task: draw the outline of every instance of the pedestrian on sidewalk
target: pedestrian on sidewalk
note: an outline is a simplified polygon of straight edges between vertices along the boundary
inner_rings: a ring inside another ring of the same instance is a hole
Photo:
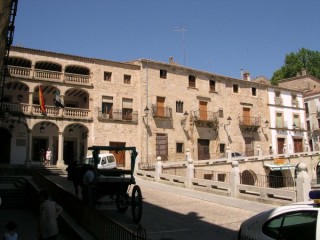
[[[55,202],[51,200],[49,200],[48,194],[46,190],[42,190],[39,195],[40,205],[39,227],[39,239],[44,240],[53,240],[57,239],[58,231],[57,217],[59,216],[63,209],[61,206],[60,206]]]
[[[18,240],[18,233],[16,232],[17,226],[14,221],[10,221],[6,224],[7,232],[4,234],[3,239],[4,240]]]

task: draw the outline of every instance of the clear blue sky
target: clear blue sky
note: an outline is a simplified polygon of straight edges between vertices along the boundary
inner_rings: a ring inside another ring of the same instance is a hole
[[[240,78],[240,69],[249,70],[252,77],[263,75],[270,79],[272,74],[284,64],[285,55],[303,48],[320,51],[320,0],[19,0],[15,26],[14,45],[87,57],[98,58],[115,61],[127,61],[144,58],[151,59],[156,61],[167,62],[171,55],[177,63],[188,67],[233,77]],[[182,27],[186,32],[173,31]]]

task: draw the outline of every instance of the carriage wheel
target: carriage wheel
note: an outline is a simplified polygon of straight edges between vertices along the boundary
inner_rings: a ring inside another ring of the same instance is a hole
[[[131,203],[132,207],[132,214],[133,220],[135,223],[139,223],[141,219],[142,215],[142,195],[140,187],[137,185],[135,185],[132,191]]]
[[[126,212],[128,208],[128,194],[118,194],[116,198],[116,205],[119,212],[122,213]]]

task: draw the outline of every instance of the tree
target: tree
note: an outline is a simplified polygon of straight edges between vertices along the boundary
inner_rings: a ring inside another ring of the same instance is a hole
[[[286,55],[285,60],[284,66],[274,72],[272,77],[271,80],[271,84],[273,85],[277,85],[279,80],[288,78],[295,77],[298,72],[301,72],[302,69],[306,69],[307,73],[319,79],[320,79],[320,52],[318,51],[313,51],[303,48],[298,51],[298,52],[294,53],[294,52],[291,53]]]

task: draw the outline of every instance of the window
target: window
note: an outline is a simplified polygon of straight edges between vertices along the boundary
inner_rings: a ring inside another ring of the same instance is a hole
[[[318,120],[318,127],[320,130],[320,119],[316,119]]]
[[[280,98],[281,93],[279,92],[281,91],[277,91],[275,92],[276,98]]]
[[[181,113],[183,113],[183,102],[181,101],[176,101],[176,112]]]
[[[219,146],[220,153],[225,153],[225,144],[224,143],[220,143]]]
[[[281,112],[277,112],[279,113],[276,113],[276,128],[284,128],[283,118],[283,114]]]
[[[133,109],[132,104],[133,106],[133,100],[131,99],[124,98],[122,101],[122,119],[125,120],[132,120],[132,115]]]
[[[214,91],[212,92],[216,91],[215,81],[214,80],[210,80],[209,83],[210,91]]]
[[[110,72],[104,72],[104,81],[111,81],[111,79],[112,73]]]
[[[307,240],[316,239],[316,231],[317,215],[317,211],[302,211],[298,212],[291,212],[278,216],[265,223],[262,227],[262,232],[269,237],[273,239],[286,239],[295,240],[302,239]]]
[[[310,131],[311,130],[310,125],[310,121],[307,121],[307,130]]]
[[[239,86],[237,84],[233,84],[233,93],[239,93]]]
[[[106,114],[107,116],[107,118],[112,118],[113,108],[113,97],[105,96],[103,96],[102,99],[102,114]]]
[[[252,96],[257,96],[257,89],[254,87],[252,87],[251,92],[252,92]]]
[[[165,70],[160,69],[160,78],[166,79],[167,77],[167,71]]]
[[[308,103],[305,103],[305,109],[307,116],[309,113]]]
[[[176,145],[176,153],[184,153],[184,144],[180,142],[177,142]]]
[[[196,80],[195,76],[191,75],[189,75],[189,83],[188,83],[190,88],[196,88]]]
[[[224,114],[223,109],[219,109],[219,117],[222,118],[224,117]]]
[[[124,75],[124,84],[131,84],[131,75]]]
[[[293,121],[296,127],[299,128],[301,127],[300,124],[301,126],[300,122],[300,118],[298,114],[294,114],[293,117]]]

